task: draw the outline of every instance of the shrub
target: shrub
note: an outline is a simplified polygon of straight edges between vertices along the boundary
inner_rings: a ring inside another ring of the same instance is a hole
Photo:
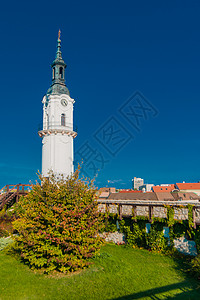
[[[191,268],[190,270],[193,275],[198,278],[200,278],[200,255],[197,256],[191,260]]]
[[[145,248],[146,246],[146,233],[145,229],[140,229],[140,228],[137,222],[132,225],[132,229],[131,231],[130,226],[124,226],[124,224],[122,220],[121,222],[121,229],[123,226],[123,232],[125,233],[127,244],[132,246],[141,247]]]
[[[187,224],[186,224],[182,221],[180,222],[176,222],[173,227],[173,238],[178,238],[182,236],[186,236],[185,235],[187,231]]]
[[[14,251],[20,254],[22,260],[32,268],[40,269],[47,273],[57,271],[65,273],[75,271],[89,265],[89,258],[93,257],[98,251],[100,247],[101,241],[98,235],[101,225],[101,219],[98,210],[98,205],[96,199],[96,190],[93,185],[93,182],[86,182],[79,179],[79,169],[72,176],[66,180],[62,178],[58,180],[53,174],[49,174],[49,178],[42,178],[40,175],[41,185],[36,184],[31,192],[25,197],[20,199],[17,205],[17,209],[19,217],[14,223],[14,227],[17,231],[19,235],[15,239]]]
[[[147,243],[149,250],[163,253],[164,252],[166,251],[168,244],[168,239],[164,237],[164,235],[162,231],[158,231],[154,228],[151,228],[150,232],[147,236]]]
[[[102,227],[102,231],[109,232],[116,232],[118,230],[117,225],[118,218],[117,214],[109,213],[110,214],[105,214],[104,217],[104,226]]]
[[[159,231],[158,228],[160,229],[161,228],[158,223],[158,225],[153,224],[150,230],[150,233],[146,234],[146,227],[145,229],[142,222],[142,227],[140,223],[140,221],[132,224],[132,231],[130,227],[131,226],[125,226],[125,223],[123,219],[120,223],[120,227],[123,232],[125,233],[127,244],[133,246],[141,248],[149,249],[151,251],[162,252],[162,253],[166,251],[168,247],[168,239],[164,237],[163,231]]]
[[[14,216],[7,211],[3,209],[4,210],[0,211],[0,237],[6,237],[12,234],[13,233],[13,229],[12,222],[14,220]]]
[[[197,252],[199,255],[200,253],[200,228],[198,228],[198,230],[196,232],[194,239],[196,244]]]

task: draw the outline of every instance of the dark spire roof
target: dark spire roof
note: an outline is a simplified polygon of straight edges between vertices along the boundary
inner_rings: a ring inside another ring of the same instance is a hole
[[[58,33],[57,48],[56,56],[51,66],[52,68],[52,84],[50,88],[48,89],[47,94],[65,94],[70,95],[69,92],[69,91],[65,83],[65,71],[66,65],[63,59],[62,60],[61,45],[61,41],[60,36],[61,32],[60,29]]]

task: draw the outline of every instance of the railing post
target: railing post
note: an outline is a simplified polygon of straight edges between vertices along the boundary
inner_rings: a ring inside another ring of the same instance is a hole
[[[106,205],[106,213],[109,213],[109,206],[107,202]]]
[[[134,204],[132,209],[133,213],[133,217],[135,223],[137,220],[136,221],[137,213],[137,206],[135,205]]]
[[[19,198],[19,187],[20,187],[18,183],[17,188],[17,193],[16,198],[16,202],[18,202]]]
[[[149,205],[149,221],[151,224],[152,220],[153,210],[153,206],[151,205]]]
[[[121,221],[122,219],[122,206],[123,205],[119,204],[119,217]]]
[[[193,215],[193,219],[194,229],[196,229],[196,208],[197,207],[193,206],[192,211]]]
[[[24,185],[22,185],[22,193],[24,193]]]
[[[6,185],[6,189],[8,193],[9,191],[9,185]]]

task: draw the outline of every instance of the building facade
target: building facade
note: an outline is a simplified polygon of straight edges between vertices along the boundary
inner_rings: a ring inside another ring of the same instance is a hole
[[[44,177],[48,177],[50,171],[57,175],[62,175],[66,178],[72,174],[74,170],[73,162],[74,158],[73,139],[78,135],[73,129],[73,106],[75,101],[71,97],[68,89],[65,83],[65,74],[66,64],[62,58],[61,47],[60,30],[59,32],[57,43],[57,50],[55,59],[52,64],[52,83],[42,101],[43,105],[43,128],[38,132],[40,137],[42,137],[42,174]]]
[[[132,188],[135,189],[139,190],[139,187],[143,185],[144,184],[144,180],[141,178],[134,177],[134,179],[132,179]]]
[[[194,183],[188,183],[182,182],[184,183],[177,183],[175,184],[176,188],[182,192],[191,192],[197,194],[199,197],[200,195],[200,182]]]
[[[153,184],[145,184],[141,186],[140,185],[139,190],[146,192],[150,192],[151,191],[153,186],[155,185]]]

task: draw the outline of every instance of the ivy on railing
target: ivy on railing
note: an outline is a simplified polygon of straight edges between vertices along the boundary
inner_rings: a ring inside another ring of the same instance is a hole
[[[190,204],[187,205],[188,211],[188,224],[190,229],[194,227],[193,216],[193,208],[194,206]]]
[[[174,218],[174,210],[173,206],[166,205],[165,207],[167,208],[167,223],[168,227],[172,227],[173,226],[175,221]]]

